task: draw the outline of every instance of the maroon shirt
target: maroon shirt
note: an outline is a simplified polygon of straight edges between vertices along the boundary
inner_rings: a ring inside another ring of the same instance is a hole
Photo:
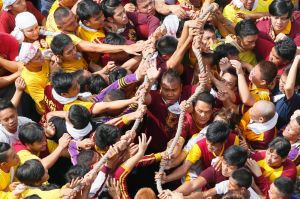
[[[205,187],[198,187],[201,188],[203,190],[207,190],[215,187],[216,184],[226,180],[229,178],[224,176],[223,176],[221,172],[222,171],[218,171],[212,166],[209,167],[201,172],[200,175],[202,177],[206,180],[207,183]]]

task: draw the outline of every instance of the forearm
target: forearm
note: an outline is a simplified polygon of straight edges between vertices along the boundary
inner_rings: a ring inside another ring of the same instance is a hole
[[[132,171],[132,170],[142,157],[143,157],[144,153],[138,152],[137,153],[126,161],[123,165],[124,167],[130,171]]]
[[[10,61],[5,59],[1,57],[0,58],[0,66],[1,66],[7,70],[8,71],[12,73],[17,72],[18,68],[22,66],[22,63],[14,61]]]
[[[102,44],[97,44],[85,41],[81,41],[77,46],[81,51],[90,52],[107,53],[115,53],[122,52],[124,50],[125,46],[123,45],[118,45]]]
[[[254,13],[248,14],[246,15],[250,18],[249,19],[255,20],[265,16],[268,16],[269,14],[270,13],[262,12],[257,12],[259,13]]]
[[[12,74],[7,76],[0,77],[0,88],[3,88],[13,83],[14,83],[14,82],[20,75],[20,73],[16,72]]]
[[[60,155],[63,150],[63,148],[59,146],[51,153],[51,154],[41,160],[42,163],[45,168],[49,169],[53,166],[60,156]]]
[[[166,177],[166,182],[171,182],[179,179],[185,175],[188,171],[188,169],[185,165],[181,165],[180,167],[175,170],[170,174]]]
[[[186,153],[182,151],[178,157],[177,156],[175,160],[171,162],[170,168],[172,168],[176,167],[182,163],[185,159],[187,155],[186,154]]]
[[[121,109],[126,107],[133,103],[131,99],[127,99],[129,100],[120,100],[109,102],[99,102],[95,104],[92,110],[92,114],[95,115],[101,114],[107,112]]]
[[[192,193],[192,192],[196,190],[193,185],[192,181],[187,181],[189,182],[186,182],[176,189],[176,192],[180,192],[181,193],[185,196],[187,196]]]
[[[139,64],[142,58],[141,56],[136,56],[130,59],[124,63],[123,63],[121,67],[131,71],[135,71]]]
[[[296,79],[298,66],[299,64],[299,59],[297,56],[294,60],[294,61],[290,69],[289,74],[288,74],[286,83],[284,87],[285,92],[286,96],[288,99],[292,97],[294,93]]]
[[[157,12],[163,15],[168,15],[172,13],[170,9],[169,10],[170,6],[166,4],[165,3],[163,0],[155,0],[155,8]]]
[[[246,81],[246,79],[244,75],[245,74],[238,74],[238,87],[240,96],[243,103],[249,106],[252,106],[255,102],[249,90],[248,85]]]
[[[18,107],[19,103],[20,103],[23,92],[19,90],[16,90],[12,99],[11,100],[11,101],[15,107]]]

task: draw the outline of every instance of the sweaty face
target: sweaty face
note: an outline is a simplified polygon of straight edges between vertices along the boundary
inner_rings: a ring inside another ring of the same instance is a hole
[[[277,34],[284,30],[287,26],[289,22],[289,20],[288,13],[285,14],[281,16],[271,16],[271,24]]]
[[[222,170],[221,171],[223,176],[228,177],[230,177],[233,172],[237,169],[237,166],[232,166],[228,164],[227,163],[223,158],[222,163],[222,167],[221,165]]]
[[[39,28],[38,24],[36,24],[32,26],[25,29],[23,29],[23,32],[25,36],[26,40],[30,41],[28,42],[33,42],[39,39]]]
[[[13,11],[18,14],[18,13],[25,12],[27,10],[26,1],[24,0],[16,0],[16,2],[11,5],[11,9],[9,10]]]
[[[89,27],[94,29],[97,30],[102,29],[100,28],[104,27],[104,23],[105,19],[104,15],[102,12],[97,15],[92,17],[88,20],[86,22],[87,26],[89,26]]]
[[[47,148],[47,141],[45,136],[44,139],[41,141],[37,141],[32,144],[28,145],[30,150],[31,151],[35,153],[38,153],[46,150]]]
[[[126,12],[123,6],[121,5],[120,5],[115,9],[113,17],[113,21],[116,25],[123,26],[127,24],[128,22],[128,18],[126,14]]]
[[[273,47],[270,53],[269,57],[269,61],[273,63],[278,67],[279,67],[284,64],[284,60],[279,56],[275,49],[275,47]]]
[[[57,24],[58,27],[61,31],[66,32],[74,33],[77,30],[78,24],[77,18],[71,11],[68,16],[60,20]]]
[[[155,14],[155,10],[154,1],[152,0],[137,0],[137,10],[141,13],[150,14],[148,15],[153,15]]]
[[[212,143],[207,140],[206,139],[207,147],[209,152],[214,153],[218,151],[221,151],[223,146],[223,144],[217,143]]]
[[[224,73],[222,77],[222,79],[226,86],[230,89],[234,91],[237,89],[237,77],[233,75],[232,75],[229,73]]]
[[[299,139],[300,139],[300,124],[299,126],[296,120],[296,119],[292,120],[291,120],[284,130],[283,132],[283,136],[288,140],[291,141],[289,140],[295,141]]]
[[[69,44],[64,48],[63,53],[63,60],[66,61],[73,61],[77,60],[77,50],[76,46],[72,43]]]
[[[201,42],[201,49],[203,52],[210,53],[211,51],[211,46],[217,41],[215,33],[211,32],[206,30],[207,31],[204,31]]]
[[[277,151],[273,149],[269,149],[266,151],[266,155],[265,159],[267,163],[270,167],[279,167],[282,163],[284,161],[283,158],[282,158],[275,152]]]
[[[16,109],[10,108],[8,108],[1,111],[0,112],[0,122],[5,129],[9,132],[11,133],[15,133],[17,131],[18,123],[18,115]]]
[[[176,80],[170,82],[166,80],[168,79],[163,79],[161,83],[161,87],[160,92],[163,99],[165,100],[167,104],[173,104],[179,100],[181,94],[182,88],[182,86],[180,82]]]
[[[258,65],[256,65],[251,71],[249,75],[249,80],[254,84],[258,86],[261,85],[261,77],[260,66]]]
[[[253,7],[255,0],[242,0],[242,2],[244,6],[247,10],[252,10],[253,8]]]
[[[204,125],[208,123],[211,118],[211,117],[213,113],[213,109],[211,105],[205,102],[201,101],[197,101],[196,106],[195,104],[194,110],[192,114],[193,118],[196,122],[197,124]]]
[[[249,35],[247,36],[246,36],[240,39],[241,43],[241,46],[246,50],[253,50],[255,46],[255,43],[258,37],[257,35]]]

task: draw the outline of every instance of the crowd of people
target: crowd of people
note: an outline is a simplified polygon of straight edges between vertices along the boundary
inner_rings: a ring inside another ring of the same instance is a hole
[[[299,1],[293,0],[106,0],[0,0],[0,199],[102,198],[127,199],[191,199],[212,198],[235,199],[300,199],[300,92],[300,20]],[[161,182],[163,190],[158,189]]]

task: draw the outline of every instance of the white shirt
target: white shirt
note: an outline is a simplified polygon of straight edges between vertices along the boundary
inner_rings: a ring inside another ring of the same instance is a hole
[[[229,180],[227,180],[222,182],[221,182],[215,185],[215,188],[218,195],[226,194],[228,191],[229,184]],[[260,198],[256,192],[250,187],[249,189],[248,187],[248,189],[250,193],[250,199],[258,199]]]
[[[30,122],[34,122],[30,119],[25,117],[18,116],[18,124],[17,131],[14,133],[12,133],[8,132],[2,124],[0,124],[0,142],[4,142],[10,144],[11,146],[16,143],[19,139],[18,134],[19,136],[19,128],[20,126]]]

